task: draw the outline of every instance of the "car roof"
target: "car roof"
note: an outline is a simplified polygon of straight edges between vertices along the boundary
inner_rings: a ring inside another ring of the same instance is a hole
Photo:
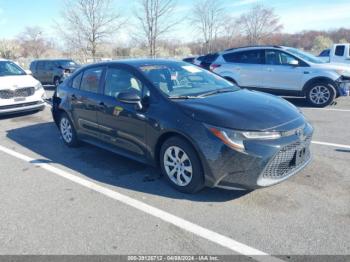
[[[58,59],[38,59],[31,61],[33,62],[37,62],[44,61],[42,62],[51,61],[63,61],[72,60],[74,59],[66,58],[62,58]]]
[[[0,58],[0,61],[9,61],[9,60],[2,58]]]
[[[112,65],[116,64],[125,65],[130,65],[136,67],[144,66],[149,65],[170,65],[174,63],[186,63],[181,60],[167,59],[122,59],[120,60],[115,60],[103,62],[100,62],[92,64],[89,66],[108,65]]]
[[[284,46],[272,45],[256,45],[254,46],[245,46],[233,48],[227,49],[221,52],[220,54],[224,54],[233,52],[234,51],[254,50],[264,49],[268,48],[275,49],[284,49],[288,48]]]

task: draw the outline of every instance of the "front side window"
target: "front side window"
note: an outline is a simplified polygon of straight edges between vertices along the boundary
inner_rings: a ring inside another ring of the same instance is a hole
[[[179,62],[177,62],[171,63],[143,65],[138,67],[153,84],[158,89],[167,96],[171,98],[182,96],[199,96],[209,92],[217,91],[225,89],[227,91],[236,91],[240,89],[219,76],[198,67]]]
[[[64,68],[68,68],[77,66],[77,63],[75,61],[71,60],[61,60],[57,62],[57,65],[62,67]]]
[[[25,71],[19,67],[19,66],[12,62],[8,61],[0,61],[0,77],[3,76],[13,76],[22,75],[26,75]]]
[[[296,60],[294,57],[286,53],[276,50],[266,50],[266,52],[265,63],[268,65],[290,65],[292,61]]]
[[[264,51],[262,50],[248,50],[250,51],[245,51],[229,53],[224,55],[223,56],[226,62],[238,63],[249,64],[263,64],[264,60]]]
[[[335,54],[337,56],[343,56],[345,51],[345,46],[343,45],[338,45],[337,47],[336,45]]]
[[[82,72],[80,73],[76,76],[73,78],[72,83],[72,87],[75,89],[79,89],[80,87],[81,82],[83,73]]]
[[[84,71],[83,76],[81,82],[80,88],[81,90],[93,93],[99,93],[99,89],[101,77],[103,72],[103,68],[101,67],[97,67],[93,68],[90,68]]]
[[[141,97],[142,91],[142,85],[141,81],[128,71],[124,69],[113,68],[109,68],[106,73],[105,83],[104,94],[113,97],[117,97],[121,92],[136,91]]]

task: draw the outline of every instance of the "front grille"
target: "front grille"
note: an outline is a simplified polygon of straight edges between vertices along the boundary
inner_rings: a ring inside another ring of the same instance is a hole
[[[0,110],[4,110],[8,109],[19,108],[30,106],[41,104],[43,102],[38,101],[36,102],[32,102],[26,103],[16,104],[4,106],[0,106]]]
[[[34,87],[27,87],[25,88],[21,88],[13,90],[8,89],[4,90],[0,90],[0,98],[3,99],[11,99],[21,97],[28,97],[34,94],[35,92],[35,91]]]
[[[306,163],[310,159],[311,155],[310,151],[311,135],[305,138],[307,139],[302,141],[298,141],[288,145],[282,148],[268,164],[262,176],[263,178],[274,179],[278,180],[288,176],[290,174]],[[297,164],[293,164],[296,156],[296,152],[305,149],[305,153],[304,160]]]

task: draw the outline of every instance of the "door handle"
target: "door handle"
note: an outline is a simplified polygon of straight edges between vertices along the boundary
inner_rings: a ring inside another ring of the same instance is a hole
[[[100,102],[98,105],[98,108],[101,110],[105,110],[107,107],[104,102]]]
[[[272,72],[274,70],[271,68],[267,68],[268,73],[269,72]]]

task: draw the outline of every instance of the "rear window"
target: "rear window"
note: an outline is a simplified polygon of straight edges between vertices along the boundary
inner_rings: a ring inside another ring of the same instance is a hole
[[[344,56],[345,48],[345,46],[344,45],[340,45],[336,47],[335,51],[335,55],[338,56]]]
[[[262,50],[252,50],[248,51],[245,51],[229,53],[224,55],[223,56],[226,62],[238,63],[251,64],[263,64],[264,62],[264,51]]]

